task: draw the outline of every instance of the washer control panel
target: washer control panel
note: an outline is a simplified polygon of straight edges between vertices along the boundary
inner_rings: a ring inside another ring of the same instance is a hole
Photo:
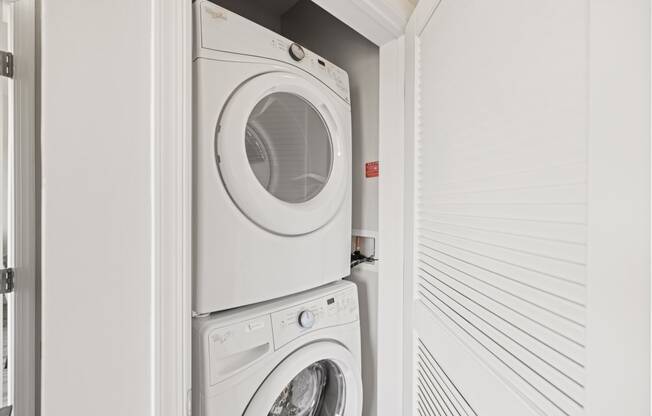
[[[348,324],[359,320],[359,314],[356,290],[343,290],[332,295],[272,313],[271,317],[275,348],[278,349],[290,342],[307,333],[325,328]]]
[[[264,315],[213,330],[208,336],[208,351],[210,363],[210,385],[214,385],[222,381],[256,362],[271,351],[271,337],[272,333],[269,315]]]

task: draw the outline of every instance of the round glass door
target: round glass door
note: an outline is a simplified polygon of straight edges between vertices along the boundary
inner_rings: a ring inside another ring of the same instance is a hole
[[[243,416],[361,416],[363,396],[359,365],[353,354],[340,344],[330,341],[319,341],[300,348],[284,359],[270,372],[252,398]]]
[[[324,360],[315,363],[306,368],[296,375],[292,381],[285,386],[272,406],[267,416],[343,416],[345,406],[345,387],[343,373],[336,364],[328,360]]]
[[[284,92],[277,92],[264,97],[253,109],[248,119],[244,137],[247,159],[254,174],[261,185],[276,198],[289,203],[303,203],[315,197],[324,187],[328,181],[333,164],[332,145],[328,127],[319,113],[312,105],[297,95]]]
[[[350,122],[348,105],[326,88],[295,74],[280,72],[270,72],[255,77],[242,84],[233,94],[224,106],[216,132],[215,151],[219,174],[231,199],[246,217],[264,229],[282,235],[301,235],[317,230],[329,222],[342,206],[350,189]]]

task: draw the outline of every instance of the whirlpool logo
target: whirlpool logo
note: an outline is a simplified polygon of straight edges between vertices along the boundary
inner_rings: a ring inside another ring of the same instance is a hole
[[[225,10],[220,9],[218,10],[212,8],[208,6],[204,8],[205,12],[213,19],[220,20],[228,21],[228,16]]]

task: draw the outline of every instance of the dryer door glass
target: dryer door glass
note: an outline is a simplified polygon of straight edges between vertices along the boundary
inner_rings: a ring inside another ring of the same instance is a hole
[[[328,181],[333,165],[333,152],[331,138],[326,124],[318,111],[309,102],[294,94],[283,92],[275,92],[263,98],[254,108],[248,119],[244,139],[247,158],[251,168],[261,185],[276,198],[289,203],[303,203],[315,197],[324,187]]]
[[[344,377],[338,366],[329,360],[324,360],[315,363],[301,371],[282,391],[269,412],[267,416],[343,416],[345,403],[345,386]]]

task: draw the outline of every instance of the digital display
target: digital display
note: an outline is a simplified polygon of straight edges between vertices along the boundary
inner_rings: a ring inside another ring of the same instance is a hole
[[[335,303],[335,299],[333,298],[329,298],[327,301],[327,305],[331,305]]]

